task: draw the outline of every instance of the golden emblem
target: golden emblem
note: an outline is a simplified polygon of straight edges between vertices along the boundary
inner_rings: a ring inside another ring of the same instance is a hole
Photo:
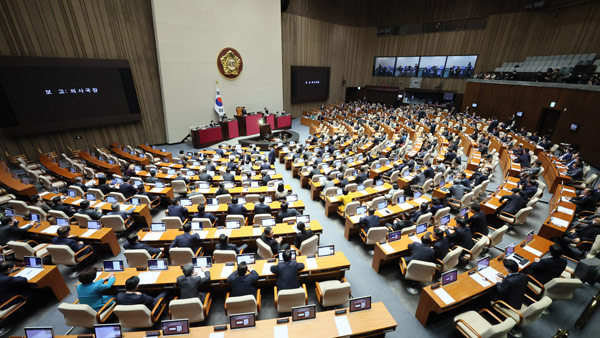
[[[223,56],[221,56],[220,60],[223,70],[225,76],[238,76],[240,71],[241,59],[235,55],[232,50],[228,50]]]

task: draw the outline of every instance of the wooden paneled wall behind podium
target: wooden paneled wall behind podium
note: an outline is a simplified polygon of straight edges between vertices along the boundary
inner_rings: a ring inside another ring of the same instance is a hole
[[[549,108],[550,102],[556,102],[554,109],[561,110],[567,108],[567,112],[561,112],[560,117],[552,137],[554,143],[566,143],[578,145],[584,159],[596,167],[600,167],[600,153],[597,148],[600,143],[600,134],[598,130],[600,123],[600,115],[597,110],[600,105],[600,91],[593,91],[559,88],[554,88],[501,84],[467,82],[465,94],[463,101],[463,110],[474,102],[478,104],[476,112],[485,117],[497,116],[501,121],[507,121],[517,111],[523,111],[523,117],[517,119],[517,127],[524,127],[529,131],[536,131],[543,117],[542,108]],[[570,124],[577,124],[580,128],[575,132],[570,130]]]
[[[113,59],[128,59],[131,66],[142,115],[142,122],[115,125],[16,138],[7,138],[0,133],[0,150],[6,150],[13,155],[26,154],[31,158],[37,159],[37,147],[44,151],[66,151],[68,146],[74,149],[83,149],[94,144],[98,146],[107,146],[112,142],[121,142],[135,145],[146,142],[162,144],[165,140],[165,131],[154,32],[150,2],[145,0],[30,0],[26,1],[14,0],[0,1],[0,55]],[[76,140],[75,136],[82,136],[82,140]]]
[[[321,105],[317,103],[292,105],[290,101],[290,66],[331,66],[329,103],[341,101],[345,98],[345,87],[386,84],[400,88],[409,87],[410,77],[372,77],[373,57],[380,56],[451,55],[478,54],[475,71],[490,71],[506,62],[522,61],[528,56],[561,54],[600,53],[600,2],[588,3],[551,11],[530,11],[489,16],[486,28],[482,30],[474,30],[381,37],[376,37],[376,27],[352,27],[309,18],[314,13],[308,13],[309,8],[300,0],[291,2],[289,11],[282,14],[284,108],[298,117],[304,110]],[[422,88],[432,89],[442,84],[442,90],[464,93],[466,80],[423,78]],[[452,19],[437,12],[446,10],[446,6],[429,6],[426,12],[433,18]],[[481,12],[471,13],[467,11],[459,20]],[[364,15],[376,16],[377,12],[370,11]],[[344,14],[333,10],[332,16]],[[327,19],[332,22],[344,22],[339,20]],[[343,78],[347,84],[342,85]]]

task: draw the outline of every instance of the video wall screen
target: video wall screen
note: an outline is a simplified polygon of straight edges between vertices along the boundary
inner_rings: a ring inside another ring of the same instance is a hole
[[[410,56],[388,57],[375,57],[373,68],[373,76],[392,76],[415,77],[432,77],[455,78],[468,78],[472,76],[477,59],[477,55],[460,55],[456,56]]]
[[[296,103],[313,102],[326,101],[329,96],[330,67],[318,67],[296,66],[291,66],[291,102]]]

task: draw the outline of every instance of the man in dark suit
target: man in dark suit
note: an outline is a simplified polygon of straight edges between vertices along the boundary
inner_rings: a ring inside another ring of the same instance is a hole
[[[562,248],[565,254],[572,256],[572,251],[570,248],[570,244],[578,244],[583,241],[595,242],[596,236],[600,234],[600,218],[594,218],[590,224],[581,223],[574,228],[569,230],[565,235],[558,240],[558,242]]]
[[[526,207],[527,203],[526,196],[522,191],[518,191],[518,192],[511,195],[505,195],[500,198],[500,203],[504,204],[499,208],[497,212],[505,212],[511,215],[516,215],[521,209]],[[505,203],[503,202],[508,201]]]
[[[67,216],[72,217],[76,212],[73,208],[64,204],[62,199],[60,196],[56,196],[52,198],[52,202],[53,204],[51,208],[54,210],[60,211],[64,212]]]
[[[269,205],[264,203],[265,201],[265,197],[264,195],[260,195],[259,198],[259,203],[255,204],[254,209],[254,213],[257,214],[270,214],[272,213],[272,209]]]
[[[180,235],[176,236],[172,243],[171,242],[170,248],[175,248],[180,247],[185,248],[189,248],[196,252],[200,238],[197,233],[191,234],[191,224],[188,222],[182,226],[184,233]]]
[[[224,183],[222,182],[220,182],[217,191],[215,192],[215,196],[223,195],[228,194],[229,194],[229,192],[226,188],[225,190]]]
[[[107,178],[103,176],[98,178],[98,184],[97,188],[105,195],[111,192],[116,191],[116,189],[110,186],[107,182]]]
[[[15,265],[11,262],[5,262],[0,264],[0,304],[3,304],[16,295],[21,295],[27,298],[28,300],[37,295],[37,291],[31,288],[26,277],[9,276],[13,271]],[[10,329],[5,327],[0,329],[0,333],[6,334]],[[14,303],[7,304],[6,309]]]
[[[466,226],[466,222],[463,218],[457,217],[456,220],[456,227],[454,233],[452,233],[447,229],[445,232],[452,247],[456,245],[461,246],[462,248],[470,250],[474,245],[472,237],[471,230]]]
[[[238,248],[235,244],[229,243],[227,235],[223,234],[222,233],[219,237],[219,243],[216,244],[215,247],[216,250],[232,250],[236,252],[238,254],[248,247],[248,245],[244,244],[239,247]]]
[[[161,181],[159,179],[155,177],[156,173],[156,170],[152,169],[149,172],[150,176],[147,177],[146,180],[147,183],[154,184]]]
[[[277,275],[277,281],[276,283],[278,290],[295,289],[300,287],[298,280],[298,271],[304,269],[304,263],[299,263],[295,260],[291,260],[292,255],[290,249],[286,249],[283,254],[283,262],[280,262],[276,265],[272,265],[270,268],[271,272]]]
[[[80,188],[85,192],[87,192],[88,188],[89,187],[84,184],[83,185],[83,181],[82,177],[76,177],[75,179],[75,183],[74,181],[73,186],[76,186]]]
[[[212,176],[210,176],[207,172],[206,168],[202,168],[201,172],[198,177],[198,180],[202,182],[207,182],[210,184],[212,184],[213,180]]]
[[[573,155],[572,153],[572,149],[569,148],[565,150],[567,151],[559,157],[558,160],[562,162],[568,162],[572,159]]]
[[[148,245],[144,243],[140,243],[138,235],[135,232],[131,233],[127,236],[127,242],[123,246],[125,250],[137,250],[141,249],[145,250],[152,256],[153,256],[160,253],[164,251],[164,248],[155,248]]]
[[[269,246],[273,254],[277,254],[280,250],[286,250],[289,246],[290,245],[286,243],[282,243],[282,238],[280,237],[274,238],[274,236],[273,231],[271,227],[268,226],[264,228],[264,230],[261,239],[267,246]]]
[[[443,231],[441,229],[437,228],[435,229],[434,230],[434,237],[435,241],[433,247],[436,259],[443,260],[446,255],[449,251],[450,245],[448,240],[445,236]]]
[[[235,177],[234,172],[227,172],[222,175],[223,182],[224,181],[234,182],[235,181]]]
[[[187,299],[196,297],[200,299],[201,303],[205,301],[206,293],[199,291],[201,285],[206,283],[210,281],[210,271],[203,267],[202,266],[201,270],[204,276],[200,276],[197,272],[194,271],[194,266],[191,262],[182,267],[183,275],[177,277],[177,285],[180,291],[180,299]]]
[[[234,161],[230,161],[228,162],[226,167],[229,172],[233,172],[237,171],[238,167],[238,166]]]
[[[377,227],[380,226],[380,220],[379,216],[375,215],[375,209],[373,208],[369,208],[368,212],[368,216],[364,216],[360,218],[359,223],[359,225],[363,227],[365,233],[368,233],[369,229],[373,227]]]
[[[237,197],[233,197],[231,201],[231,204],[228,205],[228,208],[227,213],[230,215],[246,215],[248,212],[244,204],[238,204],[238,200],[239,201]]]
[[[205,205],[201,204],[199,204],[197,210],[197,214],[196,212],[193,216],[193,218],[206,218],[210,220],[210,222],[214,224],[219,218],[215,216],[211,213],[205,212]]]
[[[10,241],[17,241],[23,238],[27,235],[27,230],[31,228],[33,224],[28,226],[27,228],[21,229],[18,225],[18,221],[16,221],[11,217],[6,216],[1,219],[0,226],[0,245],[4,246]]]
[[[57,231],[57,237],[52,238],[51,243],[57,245],[67,245],[74,252],[72,253],[76,253],[83,249],[87,247],[80,255],[85,255],[91,251],[91,247],[86,245],[81,241],[77,241],[68,237],[70,237],[70,226],[61,226]]]
[[[271,168],[271,164],[267,162],[264,162],[260,165],[259,170],[270,170]]]
[[[409,256],[405,257],[405,261],[407,265],[412,260],[416,260],[428,262],[435,263],[435,254],[434,250],[430,246],[432,241],[430,236],[426,235],[421,238],[421,243],[415,242],[408,245],[408,249],[411,250],[411,254]]]
[[[216,170],[216,166],[215,165],[212,161],[213,160],[209,158],[206,165],[205,170],[206,168],[207,172],[210,171],[214,172]]]
[[[470,189],[465,186],[461,184],[460,180],[456,179],[455,178],[452,185],[448,190],[450,194],[450,198],[458,200],[462,199],[462,198],[465,194],[466,193],[470,191]]]
[[[523,192],[527,199],[531,199],[536,194],[538,189],[538,185],[536,180],[532,178],[528,179],[524,188],[523,187]]]
[[[127,199],[131,197],[136,194],[136,188],[130,183],[132,183],[130,178],[129,177],[125,177],[123,178],[124,182],[119,186],[119,192],[123,194],[123,196]]]
[[[134,209],[132,208],[131,210],[127,211],[122,211],[121,212],[119,203],[113,203],[111,206],[111,212],[110,212],[106,215],[118,215],[122,217],[125,221],[131,215]]]
[[[453,160],[457,157],[457,155],[454,151],[453,149],[448,149],[448,151],[445,155],[444,157],[444,161],[443,162],[447,164],[451,164]]]
[[[572,165],[572,169],[568,170],[566,173],[567,176],[571,177],[571,180],[574,181],[579,181],[583,180],[583,171],[578,163],[573,163]]]
[[[368,175],[367,170],[363,169],[362,168],[360,172],[357,176],[355,182],[358,185],[363,184],[365,180],[366,180],[368,179]]]
[[[425,203],[421,203],[421,204],[418,211],[415,212],[410,219],[411,222],[414,223],[418,220],[419,217],[427,213],[428,211],[428,205],[425,201]]]
[[[471,183],[469,179],[467,177],[465,173],[464,172],[460,174],[459,177],[460,184],[469,189],[470,192],[471,187]]]
[[[528,283],[528,278],[526,274],[517,272],[519,268],[517,262],[511,259],[505,259],[503,262],[504,266],[508,272],[508,274],[505,278],[498,277],[497,290],[497,299],[505,302],[512,307],[516,309],[520,309],[523,303]]]
[[[132,276],[126,280],[126,292],[119,292],[116,297],[117,304],[122,305],[134,305],[143,304],[151,310],[161,298],[165,298],[169,292],[165,291],[161,292],[157,297],[152,297],[146,294],[142,293],[138,291],[138,285],[140,281],[139,276]]]
[[[301,215],[303,215],[296,210],[297,209],[289,209],[288,204],[289,203],[285,202],[281,204],[281,209],[277,216],[277,222],[282,222],[284,218],[291,217],[295,217]]]
[[[471,211],[473,214],[472,216],[467,218],[466,222],[469,226],[472,234],[479,233],[485,236],[489,235],[489,230],[487,224],[487,220],[485,215],[480,209],[480,205],[476,203],[472,203],[470,207]]]
[[[154,202],[161,198],[148,192],[145,190],[145,186],[143,184],[139,184],[137,187],[137,190],[136,195],[140,195],[145,196],[149,198],[151,202]]]
[[[587,188],[582,191],[580,195],[572,198],[571,202],[575,204],[576,208],[575,213],[577,214],[582,211],[593,211],[596,206],[596,202],[592,195],[592,190],[589,188]]]
[[[527,272],[538,281],[542,284],[545,284],[551,280],[560,276],[564,270],[568,262],[560,256],[564,253],[562,249],[559,244],[555,244],[550,247],[550,253],[551,257],[542,259],[536,258],[536,261],[527,268]]]
[[[431,166],[431,163],[427,163],[427,167],[423,172],[424,175],[426,179],[430,179],[429,178],[433,179],[435,175],[435,171],[434,170]]]
[[[255,284],[259,277],[258,273],[253,270],[247,275],[248,267],[246,262],[241,262],[238,266],[237,270],[233,272],[229,277],[228,275],[227,281],[230,286],[231,290],[230,296],[233,297],[249,295],[252,295],[256,297],[256,290]]]
[[[188,211],[186,207],[181,206],[179,200],[177,199],[172,199],[171,204],[172,205],[169,205],[167,209],[169,217],[179,217],[183,223],[188,215]]]
[[[304,222],[298,222],[296,226],[298,231],[297,230],[296,238],[294,242],[294,245],[299,249],[304,241],[314,236],[314,234],[311,229],[306,229],[306,226]]]
[[[274,165],[275,161],[275,149],[272,147],[270,147],[268,155],[269,164]]]
[[[77,211],[77,213],[82,214],[88,215],[92,220],[98,220],[103,216],[100,212],[90,208],[89,209],[90,203],[88,200],[85,200],[80,203],[80,207]]]

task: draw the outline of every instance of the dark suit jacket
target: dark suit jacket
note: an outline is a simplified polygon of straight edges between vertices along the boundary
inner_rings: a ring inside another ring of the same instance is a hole
[[[446,230],[446,234],[449,240],[452,244],[452,246],[458,245],[465,249],[471,249],[474,244],[472,239],[471,230],[467,227],[462,228],[456,228],[453,234]]]
[[[227,279],[227,281],[231,287],[231,291],[230,296],[232,297],[248,295],[254,295],[256,298],[256,287],[254,286],[259,277],[258,273],[254,270],[244,276],[239,276],[236,269]]]
[[[222,177],[223,181],[229,181],[233,182],[235,180],[235,176],[233,174],[229,173],[225,173]]]
[[[89,187],[82,183],[74,183],[73,186],[76,186],[80,188],[85,192],[87,192],[87,191]]]
[[[195,252],[197,249],[200,238],[198,234],[183,233],[183,234],[176,236],[174,240],[170,246],[170,248],[178,247],[185,248],[189,248],[193,250]]]
[[[268,158],[269,161],[272,165],[275,161],[275,151],[276,150],[272,149],[269,151]]]
[[[123,292],[119,292],[116,297],[117,304],[122,305],[134,305],[143,304],[151,310],[153,306],[155,299],[152,297],[143,293],[140,294]]]
[[[423,185],[426,179],[424,174],[423,173],[419,173],[421,174],[416,175],[414,179],[412,180],[411,184],[420,186]]]
[[[526,207],[527,202],[521,197],[515,194],[516,195],[506,195],[502,197],[501,196],[500,202],[504,202],[502,201],[507,200],[509,201],[501,207],[501,211],[507,212],[508,213],[512,215],[516,215],[521,209]]]
[[[523,191],[528,198],[532,198],[537,192],[537,187],[535,186],[526,186],[523,190]]]
[[[577,212],[583,211],[584,210],[591,211],[595,210],[596,202],[592,196],[590,195],[591,196],[575,197],[571,200],[575,205],[576,203]]]
[[[211,222],[212,223],[218,218],[211,213],[203,212],[205,213],[198,213],[198,212],[193,215],[193,218],[208,218]]]
[[[518,310],[520,309],[523,303],[524,297],[527,287],[528,283],[528,279],[527,275],[519,273],[510,274],[504,278],[502,282],[497,284],[498,295],[498,299],[502,300],[514,308]]]
[[[408,245],[408,247],[411,251],[411,255],[405,258],[407,264],[412,260],[416,260],[428,262],[435,263],[435,254],[434,250],[430,247],[417,242]]]
[[[124,249],[128,250],[143,249],[147,251],[150,255],[154,255],[160,252],[160,248],[154,248],[148,245],[143,243],[138,242],[133,245],[126,243],[123,245]]]
[[[272,212],[272,211],[271,207],[267,204],[261,203],[257,203],[254,208],[255,214],[271,214]]]
[[[357,175],[355,182],[358,185],[362,184],[364,181],[368,179],[368,174],[366,173],[361,174]]]
[[[471,233],[473,234],[477,232],[487,236],[489,232],[489,228],[487,226],[487,220],[485,214],[481,211],[479,211],[472,216],[466,219],[466,222],[469,224]]]
[[[177,284],[180,290],[180,298],[185,299],[199,297],[203,302],[204,296],[199,290],[200,286],[206,282],[210,280],[210,271],[206,270],[204,278],[200,276],[193,276],[187,277],[183,275],[178,277],[177,278]]]
[[[467,191],[468,193],[468,188],[461,184],[453,184],[449,189],[450,196],[451,198],[460,200],[464,196]]]
[[[369,229],[373,227],[378,227],[380,224],[380,220],[379,216],[375,215],[368,215],[370,216],[365,216],[360,219],[359,224],[363,226],[365,232],[368,232]]]
[[[169,217],[179,217],[183,223],[187,217],[188,213],[188,209],[180,205],[169,205],[167,209]]]
[[[423,173],[426,178],[431,178],[433,179],[435,175],[435,172],[433,168],[431,167],[427,167],[429,168],[425,169]]]
[[[69,206],[64,204],[59,204],[57,205],[53,205],[52,208],[54,210],[62,211],[63,212],[68,216],[70,217],[74,215],[75,214],[75,210]]]
[[[314,234],[311,229],[307,229],[303,232],[299,233],[296,234],[296,238],[294,244],[296,246],[299,250],[302,243],[302,242],[314,236]]]
[[[4,246],[10,241],[17,241],[26,236],[27,234],[27,229],[21,229],[17,226],[9,225],[0,226],[0,245]]]
[[[107,194],[113,191],[116,191],[107,183],[103,184],[102,184],[97,187],[102,193],[106,195]]]
[[[298,272],[304,268],[304,264],[296,262],[295,260],[292,260],[288,262],[281,262],[276,265],[270,267],[271,272],[278,276],[276,284],[279,290],[300,288],[298,280]]]
[[[0,273],[0,304],[2,304],[11,298],[19,294],[23,291],[27,289],[29,286],[27,279],[24,277],[13,277]]]
[[[215,245],[215,249],[218,250],[232,250],[239,254],[239,249],[235,244],[229,243],[228,243],[224,245],[220,243],[218,243]]]
[[[283,219],[289,217],[293,217],[301,215],[296,209],[289,209],[286,211],[280,211],[277,216],[277,222],[282,222]]]
[[[123,194],[125,198],[129,198],[136,194],[136,188],[132,185],[128,183],[122,183],[119,188],[119,191]]]
[[[244,215],[248,213],[248,211],[244,205],[238,204],[231,204],[228,206],[228,210],[227,213],[233,215]]]
[[[274,238],[270,238],[268,237],[263,233],[261,237],[261,239],[264,243],[270,247],[273,254],[277,254],[279,250],[280,246],[280,245]]]
[[[543,284],[545,284],[554,278],[560,277],[561,274],[564,270],[567,264],[567,260],[560,258],[556,259],[551,257],[549,258],[542,259],[538,262],[534,262],[528,269],[531,275],[538,281]]]
[[[213,180],[211,176],[207,173],[200,173],[198,177],[199,181],[202,181],[212,183]]]
[[[78,252],[80,250],[85,247],[85,244],[79,244],[76,240],[69,238],[65,238],[54,237],[51,241],[52,244],[61,245],[65,245],[69,246],[74,253]]]
[[[88,208],[84,210],[80,208],[80,209],[77,210],[77,213],[88,215],[92,220],[99,220],[102,216],[103,215],[99,212],[96,212],[94,209]]]
[[[443,259],[449,251],[449,242],[447,238],[443,237],[442,239],[434,242],[433,249],[435,253],[435,258],[440,260],[444,260]]]

